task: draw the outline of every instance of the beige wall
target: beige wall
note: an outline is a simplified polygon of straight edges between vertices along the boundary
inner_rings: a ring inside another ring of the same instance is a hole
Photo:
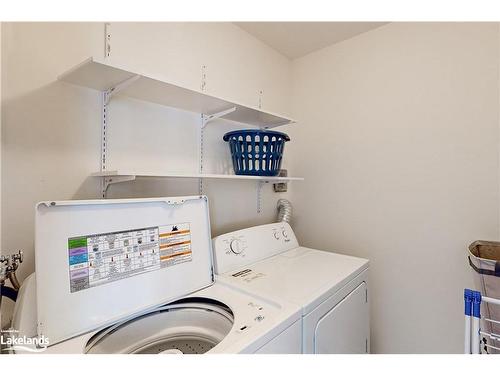
[[[1,132],[2,126],[2,74],[3,70],[2,59],[2,22],[0,22],[0,255],[2,254],[1,239],[1,205],[1,154],[2,145],[1,138],[2,130]],[[1,321],[1,311],[0,313],[0,323]]]
[[[56,80],[58,75],[91,56],[104,57],[104,23],[4,23],[2,50],[4,54],[2,173],[2,218],[3,228],[2,248],[6,253],[23,248],[27,258],[20,270],[21,279],[34,270],[33,234],[34,203],[41,200],[52,200],[98,198],[100,194],[100,182],[88,174],[99,170],[101,112],[98,92],[69,85]],[[195,89],[200,89],[202,64],[207,66],[207,92],[254,106],[258,104],[259,91],[263,90],[262,107],[274,112],[288,113],[290,61],[230,23],[155,23],[151,24],[129,23],[111,23],[111,56],[109,61]],[[198,172],[198,148],[200,116],[152,104],[116,98],[112,101],[109,110],[109,170],[120,168],[151,171]],[[212,230],[214,234],[274,220],[276,199],[285,195],[272,193],[271,186],[265,186],[263,193],[263,213],[256,214],[256,182],[227,181],[221,182],[206,181],[204,189],[210,200]],[[137,181],[110,187],[109,198],[198,194],[198,182],[160,179]],[[233,123],[218,121],[209,124],[205,131],[205,172],[222,172],[228,169],[228,148],[221,138],[225,132],[241,126]]]
[[[0,22],[0,256],[3,253],[1,243],[1,221],[2,223],[1,214],[1,200],[2,202],[1,195],[1,152],[2,146],[1,148],[2,143],[1,140],[2,118],[2,22]],[[1,324],[3,320],[2,316],[2,312],[0,309],[0,327],[2,327],[2,324]]]
[[[499,34],[497,24],[463,24],[395,23],[380,28],[296,60],[293,64],[293,114],[301,124],[291,130],[294,172],[305,177],[305,182],[294,187],[295,227],[302,245],[333,250],[369,258],[371,263],[372,350],[379,353],[410,353],[461,352],[463,343],[463,288],[472,286],[471,273],[466,262],[466,246],[476,239],[499,239],[498,131],[499,119]]]

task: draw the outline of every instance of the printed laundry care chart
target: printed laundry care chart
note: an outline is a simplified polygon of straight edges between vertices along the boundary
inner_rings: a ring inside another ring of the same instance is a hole
[[[68,239],[69,270],[70,288],[71,293],[108,283],[121,279],[187,262],[192,261],[191,234],[189,223],[180,223],[161,226],[105,233],[85,235]]]

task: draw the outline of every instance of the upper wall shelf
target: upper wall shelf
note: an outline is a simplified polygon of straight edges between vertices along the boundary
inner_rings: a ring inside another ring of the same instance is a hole
[[[105,92],[119,88],[120,94],[135,99],[151,102],[192,112],[203,114],[207,116],[218,114],[220,118],[265,128],[271,128],[296,122],[287,117],[260,110],[260,109],[243,105],[172,84],[164,81],[97,60],[93,58],[89,58],[58,77],[61,81]]]

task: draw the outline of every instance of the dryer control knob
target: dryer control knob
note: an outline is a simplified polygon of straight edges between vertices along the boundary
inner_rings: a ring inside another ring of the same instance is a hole
[[[288,234],[286,230],[283,230],[282,233],[284,238],[288,238]]]
[[[280,233],[278,232],[274,232],[273,234],[275,239],[278,240],[280,239]]]
[[[238,239],[232,239],[230,243],[230,247],[231,251],[235,254],[240,254],[243,250],[242,242]]]

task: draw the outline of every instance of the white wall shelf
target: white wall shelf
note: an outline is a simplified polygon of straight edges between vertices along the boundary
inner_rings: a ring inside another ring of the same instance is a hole
[[[176,108],[205,115],[209,120],[211,115],[223,113],[220,118],[263,128],[271,128],[296,122],[287,117],[269,112],[253,107],[247,106],[176,85],[165,81],[104,62],[91,57],[59,76],[58,80],[107,93],[110,97],[115,94],[120,94],[131,98]]]
[[[129,181],[133,181],[137,178],[163,178],[196,179],[201,180],[205,179],[226,180],[254,181],[258,182],[258,187],[257,191],[258,197],[258,206],[260,211],[261,188],[263,183],[286,183],[292,181],[301,181],[305,178],[297,177],[251,176],[245,175],[223,174],[205,174],[195,173],[191,174],[169,173],[162,173],[150,172],[146,173],[142,172],[138,173],[130,171],[107,171],[103,172],[96,172],[91,174],[92,177],[98,177],[103,179],[103,193],[105,197],[109,185]]]
[[[305,178],[297,177],[287,177],[259,176],[238,175],[230,174],[201,174],[197,173],[191,174],[167,173],[147,173],[141,172],[139,173],[127,171],[107,171],[105,172],[98,172],[90,174],[94,177],[119,178],[130,178],[130,180],[137,178],[147,177],[154,178],[175,178],[198,179],[212,179],[235,180],[249,180],[267,182],[278,182],[301,181]]]

